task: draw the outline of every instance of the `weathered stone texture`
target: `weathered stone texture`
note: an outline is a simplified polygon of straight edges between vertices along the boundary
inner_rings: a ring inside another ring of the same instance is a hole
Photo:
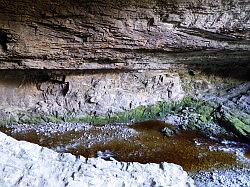
[[[10,68],[65,69],[159,69],[169,69],[169,64],[193,62],[190,55],[180,62],[180,57],[169,57],[169,52],[178,52],[204,50],[217,50],[221,51],[230,50],[237,51],[238,56],[243,56],[243,60],[249,59],[249,52],[242,55],[242,51],[249,51],[249,31],[250,25],[249,16],[250,5],[248,0],[213,0],[209,1],[191,0],[186,1],[178,0],[167,1],[161,0],[126,1],[122,0],[98,1],[90,1],[86,0],[74,1],[59,0],[53,1],[48,0],[42,1],[17,0],[13,1],[0,0],[0,69]],[[157,59],[157,64],[143,61],[147,52],[159,52],[165,54],[167,60]],[[205,54],[200,54],[197,58],[210,58]]]
[[[20,141],[20,142],[0,132],[0,154],[1,158],[0,163],[0,185],[6,187],[14,186],[19,187],[31,186],[35,187],[44,186],[50,187],[65,186],[74,187],[78,186],[87,187],[91,186],[100,187],[124,187],[163,186],[173,186],[177,187],[194,186],[194,182],[180,166],[168,163],[156,164],[152,163],[148,164],[131,163],[119,162],[115,160],[111,161],[105,161],[99,158],[93,158],[87,159],[81,156],[75,156],[68,153],[61,154],[40,146],[28,142]]]
[[[35,80],[27,75],[26,73],[16,74],[10,74],[1,76],[0,87],[0,97],[1,103],[0,112],[0,116],[4,119],[12,118],[19,119],[27,117],[27,114],[40,114],[60,116],[83,114],[89,113],[102,114],[116,112],[132,109],[141,105],[145,105],[154,104],[159,101],[172,101],[177,100],[183,97],[183,92],[180,84],[180,80],[178,76],[169,74],[163,71],[148,71],[150,72],[132,73],[104,73],[65,76],[53,77],[45,81]]]

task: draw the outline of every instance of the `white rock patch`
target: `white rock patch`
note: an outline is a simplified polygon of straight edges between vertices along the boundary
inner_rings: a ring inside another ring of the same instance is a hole
[[[63,186],[74,187],[83,187],[87,186],[102,187],[116,187],[155,186],[174,186],[178,187],[185,186],[194,186],[194,182],[180,166],[168,163],[156,164],[144,164],[113,161],[106,161],[99,158],[93,158],[87,159],[81,156],[77,156],[67,153],[60,154],[51,150],[32,143],[22,141],[18,141],[0,132],[0,187],[7,187],[12,186],[19,187],[23,186],[42,187],[59,187]]]

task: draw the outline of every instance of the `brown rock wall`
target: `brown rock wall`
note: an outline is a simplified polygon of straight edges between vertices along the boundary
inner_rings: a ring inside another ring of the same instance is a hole
[[[86,0],[76,1],[57,0],[53,1],[49,0],[42,1],[20,0],[11,1],[1,0],[0,5],[0,69],[25,69],[29,68],[42,69],[153,69],[169,69],[162,60],[157,58],[158,68],[149,62],[139,61],[149,52],[160,53],[168,57],[171,52],[180,52],[212,50],[219,51],[238,51],[237,55],[241,56],[242,51],[249,51],[249,2],[245,0],[218,0],[206,1],[190,0],[186,1],[176,0],[168,1],[164,0],[124,1],[113,0],[107,1],[90,1]],[[183,63],[179,58],[173,56],[166,63]],[[192,62],[192,58],[188,57],[184,59],[186,63]],[[198,54],[197,58],[204,58]],[[245,56],[249,59],[249,55]]]

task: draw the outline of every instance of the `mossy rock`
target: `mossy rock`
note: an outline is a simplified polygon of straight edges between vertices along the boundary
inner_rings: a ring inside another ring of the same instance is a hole
[[[224,111],[222,112],[217,112],[216,115],[217,118],[219,123],[225,128],[235,134],[242,138],[249,140],[250,140],[250,123],[244,123],[248,121],[249,120],[240,120],[241,116],[239,117],[234,116],[234,115],[229,113],[229,112]]]

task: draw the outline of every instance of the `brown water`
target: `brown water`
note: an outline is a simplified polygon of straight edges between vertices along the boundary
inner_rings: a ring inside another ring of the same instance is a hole
[[[158,121],[151,121],[132,125],[130,127],[140,132],[139,136],[135,136],[129,140],[119,140],[96,144],[91,149],[69,150],[73,153],[83,155],[87,157],[95,156],[96,151],[100,150],[102,151],[109,150],[115,154],[115,158],[120,161],[130,161],[143,163],[147,163],[151,162],[155,163],[166,162],[175,163],[182,166],[185,170],[190,171],[206,170],[214,168],[229,167],[235,165],[237,165],[236,156],[233,154],[220,151],[209,151],[209,146],[215,146],[218,144],[196,132],[187,131],[170,137],[163,136],[160,132],[160,128],[161,129],[167,125]],[[202,144],[199,146],[197,146],[194,141],[197,140]]]
[[[250,147],[245,153],[245,157],[249,159],[250,159]]]
[[[93,127],[84,131],[70,131],[49,136],[39,135],[34,131],[25,133],[11,134],[10,129],[4,128],[0,129],[6,133],[15,137],[16,139],[29,141],[44,146],[51,148],[55,148],[57,146],[63,146],[78,142],[77,146],[68,146],[65,151],[77,155],[82,155],[86,157],[95,157],[97,152],[108,150],[114,154],[114,158],[119,161],[125,161],[145,163],[153,163],[168,162],[180,165],[187,171],[195,171],[206,170],[237,166],[239,163],[236,158],[236,154],[220,151],[210,151],[208,146],[221,146],[221,144],[214,141],[197,132],[187,131],[169,137],[163,136],[160,132],[161,129],[167,126],[167,124],[157,121],[146,121],[148,122],[139,123],[123,127],[138,133],[133,133],[126,137],[122,137],[126,131],[122,132],[121,127],[115,126],[105,129],[101,127]],[[246,155],[249,159],[249,150]]]

